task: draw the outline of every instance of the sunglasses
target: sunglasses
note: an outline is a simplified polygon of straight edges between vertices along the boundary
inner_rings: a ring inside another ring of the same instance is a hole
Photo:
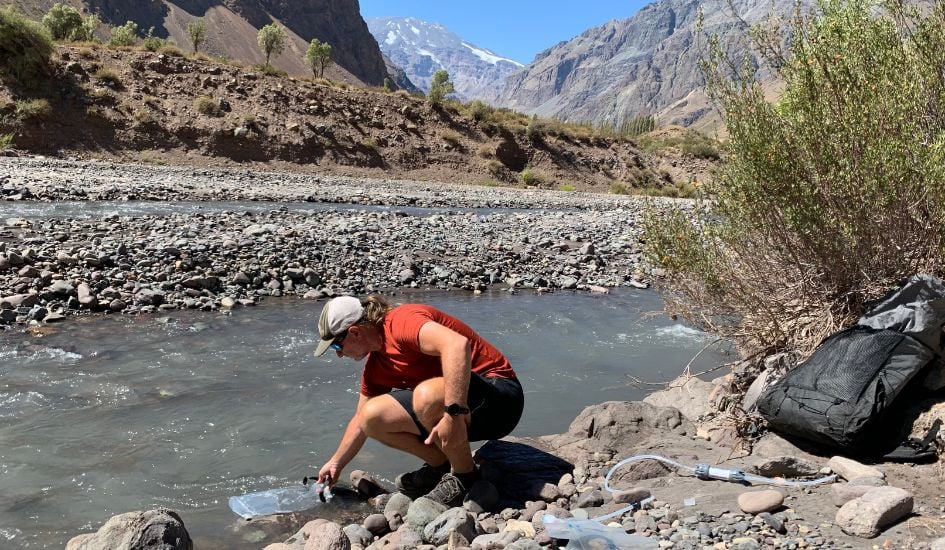
[[[331,349],[339,353],[343,351],[343,342],[347,335],[347,331],[342,332],[342,333],[335,337],[334,341],[329,345],[329,349]]]

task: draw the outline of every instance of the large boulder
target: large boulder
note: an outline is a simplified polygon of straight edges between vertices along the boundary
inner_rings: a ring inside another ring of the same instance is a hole
[[[193,550],[193,544],[181,518],[177,512],[162,508],[154,510],[124,513],[110,518],[96,533],[77,536],[67,543],[66,550]]]
[[[658,407],[675,407],[689,420],[694,422],[698,420],[709,411],[709,405],[710,397],[716,385],[698,378],[684,375],[670,383],[666,389],[655,392],[644,398],[642,402]]]

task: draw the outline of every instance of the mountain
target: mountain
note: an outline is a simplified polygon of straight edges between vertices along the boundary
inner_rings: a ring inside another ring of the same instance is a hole
[[[510,77],[498,100],[498,104],[523,112],[573,121],[588,121],[618,124],[636,116],[658,115],[660,124],[676,124],[703,128],[713,123],[716,116],[702,89],[704,81],[699,62],[706,49],[706,35],[719,35],[724,48],[739,59],[748,51],[747,28],[772,16],[787,16],[795,4],[786,0],[733,0],[731,5],[739,17],[734,16],[727,0],[660,0],[643,8],[631,18],[613,21],[586,31],[579,36],[541,52],[524,71]],[[695,30],[700,9],[704,14],[704,33]],[[759,67],[758,60],[752,56],[750,61]]]
[[[440,25],[413,18],[384,17],[367,19],[367,24],[384,54],[404,70],[411,81],[422,89],[428,91],[433,74],[442,68],[448,71],[458,96],[464,100],[479,99],[490,103],[495,101],[506,77],[523,69],[525,65],[472,44]]]
[[[129,21],[135,21],[143,34],[152,26],[156,37],[169,38],[181,48],[190,48],[186,25],[195,18],[204,17],[208,28],[208,39],[204,49],[213,55],[255,64],[264,63],[264,57],[256,42],[256,35],[260,27],[276,21],[286,27],[290,39],[285,52],[273,58],[273,65],[292,74],[303,75],[312,73],[303,60],[310,39],[317,38],[332,45],[332,54],[335,65],[327,71],[331,78],[381,86],[388,75],[381,52],[361,16],[358,0],[309,0],[292,2],[287,0],[73,0],[66,2],[86,12],[98,13],[107,25],[119,25]],[[0,0],[0,5],[12,4],[31,17],[39,18],[54,4],[56,0]]]

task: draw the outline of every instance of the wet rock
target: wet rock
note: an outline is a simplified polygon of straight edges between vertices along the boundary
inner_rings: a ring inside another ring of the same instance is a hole
[[[885,474],[881,471],[875,468],[864,465],[854,460],[839,456],[834,456],[829,461],[827,465],[831,470],[843,478],[849,480],[866,477],[885,478]]]
[[[783,504],[784,498],[784,494],[779,491],[771,489],[742,493],[738,498],[738,506],[743,512],[751,514],[757,514],[763,512],[769,512],[778,508]]]
[[[877,536],[883,528],[899,520],[912,512],[913,508],[913,498],[910,493],[902,489],[894,487],[879,487],[873,489],[862,496],[846,503],[838,511],[835,520],[837,524],[845,533],[856,536],[870,538]]]
[[[108,550],[122,548],[141,550],[192,550],[193,546],[191,539],[178,513],[167,509],[158,509],[142,512],[130,512],[112,517],[94,534],[81,535],[70,540],[66,546],[66,550]]]
[[[350,475],[351,485],[355,487],[360,494],[368,498],[372,498],[381,494],[389,492],[381,486],[372,475],[362,470],[353,470]]]

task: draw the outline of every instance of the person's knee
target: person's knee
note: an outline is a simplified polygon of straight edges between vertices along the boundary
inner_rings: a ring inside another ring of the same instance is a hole
[[[443,401],[444,395],[444,387],[442,378],[434,378],[426,381],[417,386],[413,392],[413,404],[414,410],[420,420],[428,429],[439,421],[439,417],[443,415],[444,405]]]
[[[381,400],[376,398],[367,401],[363,406],[360,416],[360,426],[363,432],[370,437],[375,437],[379,434],[388,431],[385,429],[387,416],[386,404]]]

